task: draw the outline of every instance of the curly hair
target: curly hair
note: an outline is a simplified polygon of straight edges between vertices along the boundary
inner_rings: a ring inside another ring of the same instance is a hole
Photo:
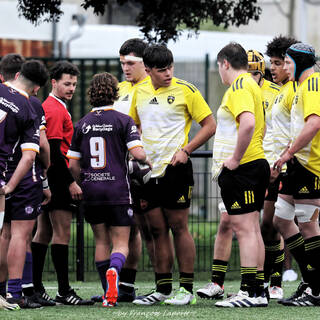
[[[70,62],[65,60],[63,60],[55,63],[50,70],[50,77],[51,81],[53,79],[57,80],[57,81],[61,79],[63,74],[68,74],[74,76],[79,76],[80,74],[78,67]]]
[[[267,48],[266,55],[270,57],[277,57],[283,59],[285,58],[286,50],[293,44],[298,42],[297,40],[291,37],[286,37],[281,35],[279,36],[274,38],[269,42],[267,44]]]
[[[90,104],[94,107],[98,107],[112,105],[119,98],[118,89],[118,82],[116,78],[109,73],[105,72],[98,74],[94,75],[91,81],[90,86],[88,90],[88,96]]]

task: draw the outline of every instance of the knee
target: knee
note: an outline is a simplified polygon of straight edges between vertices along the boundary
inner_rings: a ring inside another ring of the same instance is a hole
[[[178,236],[187,232],[188,232],[188,228],[187,224],[182,221],[180,221],[170,224],[170,228],[172,232],[173,236]]]
[[[167,235],[169,235],[169,233],[167,229],[168,228],[163,227],[159,227],[153,226],[150,228],[150,232],[152,236],[152,237],[154,240],[158,240],[158,239]]]
[[[230,221],[221,220],[219,226],[218,231],[219,235],[224,236],[222,235],[227,235],[232,234],[232,226],[230,222]]]

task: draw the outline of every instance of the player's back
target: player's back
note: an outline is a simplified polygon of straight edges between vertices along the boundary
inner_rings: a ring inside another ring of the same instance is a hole
[[[128,150],[132,141],[133,145],[135,140],[139,139],[139,134],[135,125],[130,117],[122,113],[109,108],[96,108],[79,121],[75,129],[75,135],[81,138],[76,139],[81,155],[82,186],[84,191],[84,198],[91,202],[96,202],[100,204],[122,204],[128,203],[132,200],[129,191],[129,186],[127,160]]]

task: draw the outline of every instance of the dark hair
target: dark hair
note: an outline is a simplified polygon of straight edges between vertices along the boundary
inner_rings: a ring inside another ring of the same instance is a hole
[[[147,48],[148,44],[144,41],[142,39],[136,38],[131,38],[133,39],[128,39],[128,40],[124,42],[120,48],[119,53],[121,55],[127,55],[131,53],[138,57],[143,57],[143,53],[146,48]]]
[[[119,98],[118,91],[118,82],[116,78],[109,73],[105,72],[98,74],[94,75],[87,93],[88,93],[89,100],[90,104],[94,107],[98,107],[102,106],[111,105]]]
[[[266,55],[270,57],[277,57],[284,60],[286,54],[286,50],[293,44],[299,42],[295,39],[291,37],[286,37],[281,35],[279,36],[274,38],[269,42],[267,44],[267,48]]]
[[[22,64],[25,62],[25,58],[19,54],[14,53],[10,53],[2,57],[0,64],[0,72],[2,75],[5,81],[13,80],[15,77],[16,73],[20,71]]]
[[[60,80],[61,79],[63,74],[67,74],[75,76],[79,76],[80,73],[78,67],[75,65],[67,61],[63,60],[64,61],[59,61],[54,64],[50,70],[50,79]]]
[[[22,64],[20,74],[23,78],[28,80],[34,85],[38,85],[41,87],[45,85],[47,81],[49,76],[48,71],[44,64],[41,61],[37,60],[28,60]]]
[[[164,45],[159,45],[155,44],[150,46],[146,48],[143,54],[143,61],[145,66],[151,69],[152,68],[164,68],[170,66],[173,62],[173,56],[171,51]]]
[[[223,62],[223,60],[227,60],[229,62],[233,69],[238,70],[243,69],[247,69],[248,67],[248,58],[247,54],[245,50],[239,43],[231,42],[223,48],[220,51],[217,56],[217,61],[219,62]]]

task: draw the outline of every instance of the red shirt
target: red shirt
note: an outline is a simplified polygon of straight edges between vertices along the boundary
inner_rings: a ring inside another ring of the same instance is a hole
[[[57,139],[61,140],[61,151],[64,156],[66,156],[70,146],[73,133],[73,124],[69,113],[64,102],[56,97],[50,93],[48,97],[43,103],[43,108],[45,112],[46,124],[47,131],[46,132],[48,140],[53,139]]]

